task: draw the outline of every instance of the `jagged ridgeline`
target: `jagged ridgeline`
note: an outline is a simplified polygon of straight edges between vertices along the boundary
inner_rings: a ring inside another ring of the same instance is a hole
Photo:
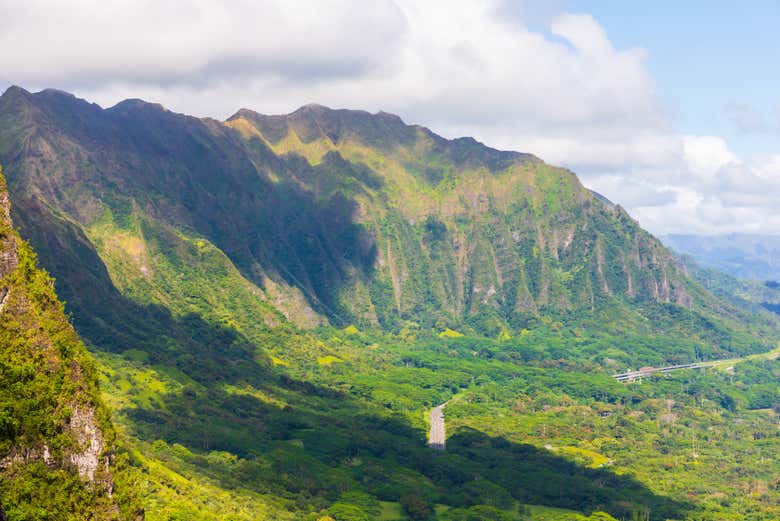
[[[12,226],[9,199],[4,178],[0,169],[0,519],[22,519],[78,520],[89,519],[130,519],[135,517],[132,501],[115,476],[114,448],[115,434],[107,411],[100,399],[95,369],[89,355],[66,318],[62,305],[55,294],[52,278],[36,267],[36,257],[29,245],[22,241]]]
[[[116,290],[137,303],[161,305],[180,314],[187,312],[249,317],[272,326],[286,320],[304,326],[353,324],[396,331],[411,321],[425,328],[472,327],[481,334],[495,335],[539,317],[613,309],[638,317],[636,324],[664,324],[663,316],[688,329],[738,327],[736,312],[690,281],[669,252],[621,209],[583,187],[572,172],[550,166],[532,155],[494,150],[468,138],[447,140],[420,126],[408,126],[396,116],[307,106],[286,116],[265,116],[243,109],[225,122],[175,114],[158,105],[130,99],[106,110],[62,92],[48,90],[35,94],[13,87],[0,100],[0,159],[5,161],[19,223],[59,282],[64,297],[75,307],[78,329],[89,333],[117,322],[106,315],[131,316],[121,310]],[[117,338],[129,333],[125,329],[108,335]],[[714,343],[729,343],[727,334]]]
[[[585,189],[572,172],[547,165],[533,155],[493,150],[469,138],[446,140],[424,128],[405,125],[397,116],[328,109],[314,104],[286,116],[264,116],[244,109],[228,120],[227,125],[238,130],[253,151],[268,147],[281,157],[302,157],[319,173],[309,184],[320,197],[331,197],[340,183],[355,206],[355,219],[365,228],[373,246],[373,263],[350,283],[340,307],[352,318],[392,325],[400,319],[455,324],[479,315],[508,320],[535,315],[544,310],[561,311],[592,308],[605,298],[620,297],[640,301],[671,302],[690,307],[692,300],[682,274],[666,251],[619,207]]]

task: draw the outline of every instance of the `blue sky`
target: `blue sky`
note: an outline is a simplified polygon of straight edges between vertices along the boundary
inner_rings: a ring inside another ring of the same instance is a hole
[[[769,0],[753,0],[749,2],[699,1],[657,1],[649,2],[568,0],[564,5],[567,10],[590,13],[604,28],[617,48],[639,47],[647,51],[646,65],[656,82],[659,96],[667,107],[674,112],[674,119],[682,132],[690,134],[716,134],[726,137],[734,150],[741,154],[771,154],[780,151],[780,132],[750,133],[739,132],[727,115],[728,108],[733,105],[751,108],[762,117],[768,127],[777,127],[780,114],[780,2]]]

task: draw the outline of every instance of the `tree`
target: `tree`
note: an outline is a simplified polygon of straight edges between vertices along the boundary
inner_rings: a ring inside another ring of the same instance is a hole
[[[422,496],[414,494],[416,495],[407,495],[400,498],[401,505],[406,514],[414,521],[425,521],[431,519],[433,513],[433,509],[429,502],[425,500]]]

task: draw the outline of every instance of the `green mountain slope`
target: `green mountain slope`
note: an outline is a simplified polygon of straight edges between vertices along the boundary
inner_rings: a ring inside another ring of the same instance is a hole
[[[720,421],[741,414],[739,436],[764,436],[774,428],[770,418],[749,420],[745,409],[772,403],[772,384],[762,380],[762,395],[750,397],[740,385],[702,390],[702,382],[672,382],[658,391],[619,385],[608,374],[622,368],[731,356],[776,348],[776,321],[758,321],[736,306],[719,299],[689,278],[683,266],[620,208],[585,190],[574,175],[526,154],[496,151],[469,139],[446,140],[421,127],[408,126],[395,116],[308,106],[287,116],[262,116],[244,109],[225,122],[188,117],[133,99],[106,110],[59,91],[28,92],[12,87],[0,99],[0,159],[6,163],[15,221],[53,274],[78,330],[96,357],[107,399],[149,520],[284,519],[519,519],[564,514],[574,519],[632,518],[719,519],[732,502],[772,517],[775,492],[742,500],[736,487],[721,501],[686,492],[691,474],[665,470],[690,465],[684,442],[695,429],[713,426],[711,442],[733,441]],[[453,405],[447,452],[434,452],[425,447],[427,409],[450,399]],[[702,488],[722,486],[718,467],[734,463],[715,453],[701,467]],[[664,395],[676,401],[680,425],[652,419]],[[645,453],[664,450],[648,471],[630,453],[636,441]],[[568,427],[554,421],[557,413],[576,419]],[[774,467],[758,470],[754,479],[763,482]],[[751,462],[764,456],[765,449],[748,451]]]
[[[580,185],[572,173],[550,167],[531,156],[492,150],[468,139],[447,141],[422,128],[407,126],[396,117],[348,111],[334,111],[310,105],[286,117],[265,117],[243,110],[227,122],[242,133],[252,149],[265,144],[284,157],[300,155],[321,171],[324,180],[309,182],[323,198],[338,188],[331,180],[351,168],[372,175],[373,183],[356,183],[351,195],[357,203],[356,219],[371,232],[378,253],[367,296],[349,291],[353,306],[360,305],[368,319],[392,326],[402,319],[437,319],[453,324],[482,313],[505,319],[532,315],[543,309],[565,310],[592,307],[597,299],[616,295],[649,300],[689,302],[689,295],[660,247],[642,234],[620,209],[602,204]]]
[[[693,315],[689,336],[701,335],[701,322],[709,322],[717,333],[706,337],[716,351],[753,349],[733,334],[743,329],[744,316],[691,282],[670,253],[622,210],[587,191],[572,173],[549,166],[531,155],[493,150],[470,139],[446,140],[421,127],[405,125],[397,116],[307,106],[287,116],[263,116],[244,109],[224,123],[173,114],[158,106],[132,99],[106,110],[55,90],[34,94],[12,87],[0,99],[0,159],[5,160],[20,225],[62,284],[61,292],[72,305],[87,310],[90,303],[81,301],[76,280],[91,277],[95,291],[118,292],[136,303],[159,305],[178,314],[205,313],[236,321],[236,314],[272,325],[284,320],[307,327],[330,323],[399,331],[408,321],[426,328],[462,327],[464,323],[491,336],[547,315],[583,314],[617,306],[638,325],[651,317],[663,332],[661,316],[672,317],[678,308]],[[64,273],[73,263],[56,261],[65,253],[91,266],[76,273]],[[107,309],[76,313],[76,321],[94,321]],[[116,320],[78,325],[85,331],[109,327]]]
[[[67,320],[62,306],[54,292],[52,280],[36,266],[36,257],[29,245],[22,241],[12,226],[8,193],[0,170],[0,513],[3,519],[134,519],[130,497],[121,480],[115,489],[115,435],[108,412],[102,402],[97,386],[97,375],[93,362]]]

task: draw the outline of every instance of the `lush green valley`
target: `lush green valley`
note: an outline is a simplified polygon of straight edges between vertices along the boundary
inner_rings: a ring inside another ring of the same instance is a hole
[[[469,139],[447,140],[388,115],[307,106],[287,116],[264,116],[243,109],[225,123],[188,117],[133,99],[106,110],[55,90],[34,94],[12,87],[0,99],[0,160],[6,167],[15,221],[56,280],[56,289],[93,356],[105,403],[113,414],[125,481],[144,506],[147,519],[453,520],[776,519],[780,516],[777,462],[780,361],[752,359],[732,366],[649,378],[640,384],[619,384],[609,375],[631,368],[735,357],[774,350],[780,339],[777,317],[706,287],[689,276],[689,270],[620,208],[587,191],[572,173],[525,154],[493,150]],[[433,451],[426,446],[428,409],[447,401],[447,451]]]
[[[360,492],[383,502],[421,501],[431,509],[448,507],[453,511],[480,504],[508,511],[517,510],[516,503],[554,506],[582,512],[605,511],[625,520],[647,512],[654,519],[724,519],[735,512],[753,512],[743,519],[773,519],[777,514],[773,481],[777,471],[772,455],[777,443],[777,363],[738,364],[734,374],[719,372],[682,374],[633,385],[619,384],[597,368],[587,372],[552,358],[536,344],[542,338],[554,346],[567,336],[542,328],[525,340],[489,340],[474,337],[406,339],[342,330],[318,331],[326,350],[314,339],[307,356],[281,358],[287,349],[276,351],[277,368],[260,383],[218,386],[189,382],[124,358],[105,359],[107,390],[126,425],[143,441],[138,451],[153,454],[194,482],[220,483],[234,492],[237,518],[241,507],[260,490],[293,503],[336,514],[345,502],[366,510],[363,518],[372,519],[371,511],[349,493]],[[424,446],[427,408],[448,400],[448,451],[431,451]],[[172,498],[165,508],[176,509],[205,512],[205,505]],[[160,491],[172,486],[171,476],[158,476],[148,496],[159,503]],[[462,519],[505,519],[487,515]],[[249,520],[258,505],[242,513]],[[720,472],[723,466],[733,467],[733,474]]]

